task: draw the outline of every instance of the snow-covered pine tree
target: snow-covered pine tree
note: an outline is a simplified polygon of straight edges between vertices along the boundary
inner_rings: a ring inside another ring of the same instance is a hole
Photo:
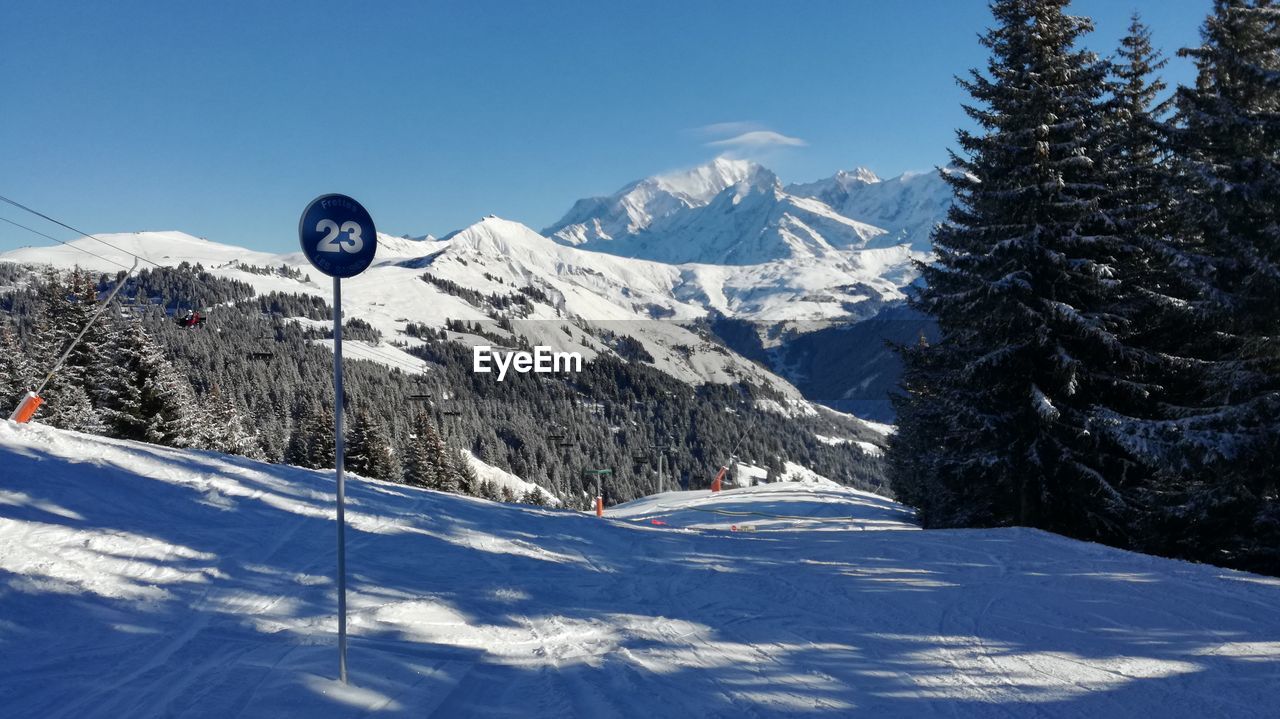
[[[310,467],[310,444],[319,410],[313,406],[301,406],[295,402],[293,423],[289,433],[289,438],[283,454],[284,463],[300,467]]]
[[[103,408],[104,415],[113,430],[114,436],[177,447],[197,446],[203,437],[202,417],[189,381],[177,371],[166,355],[162,347],[154,341],[137,317],[124,316],[117,357],[121,371],[113,377],[118,384],[111,393],[113,403]]]
[[[355,413],[344,454],[344,463],[346,470],[371,478],[386,480],[398,480],[402,477],[399,464],[393,452],[390,439],[382,423],[370,413],[362,410]]]
[[[930,350],[930,346],[923,334],[916,345],[897,347],[904,360],[905,371],[900,383],[902,393],[891,396],[896,414],[898,430],[889,437],[886,456],[887,471],[895,497],[902,503],[917,508],[918,518],[925,526],[976,523],[970,517],[990,517],[992,508],[977,499],[989,499],[991,495],[984,490],[981,497],[967,498],[962,493],[967,486],[981,487],[981,483],[941,482],[936,467],[945,451],[947,433],[951,431],[950,416],[938,388],[948,385],[954,379],[943,376],[947,369],[940,352]]]
[[[248,428],[233,399],[222,393],[218,385],[214,384],[202,400],[205,411],[205,437],[200,446],[217,451],[261,460],[263,454],[256,433]]]
[[[503,501],[499,490],[495,483],[488,479],[480,481],[478,488],[477,496],[492,501]]]
[[[450,460],[448,450],[427,414],[420,411],[414,418],[412,426],[413,437],[405,450],[404,467],[404,478],[406,483],[435,490],[455,493],[459,491],[458,479]]]
[[[50,372],[64,352],[71,350],[66,359],[42,392],[45,401],[37,415],[40,420],[55,427],[97,434],[108,430],[92,400],[90,367],[100,366],[100,357],[106,349],[102,324],[91,325],[83,338],[73,346],[72,342],[88,324],[97,306],[96,286],[87,274],[76,267],[64,278],[54,270],[48,270],[36,287],[40,298],[40,309],[33,334],[38,367]]]
[[[34,369],[18,341],[17,335],[8,319],[0,319],[0,418],[6,417],[17,405],[26,392],[35,389]]]
[[[541,489],[537,487],[529,487],[519,498],[520,503],[536,506],[547,506],[549,502],[547,497]]]
[[[457,484],[459,493],[471,496],[478,496],[480,487],[480,480],[467,452],[452,446],[446,446],[451,461],[450,465]]]
[[[1177,200],[1180,242],[1210,259],[1207,295],[1215,309],[1197,330],[1185,334],[1188,351],[1204,359],[1205,389],[1193,401],[1216,410],[1189,423],[1185,433],[1199,439],[1203,469],[1153,493],[1161,509],[1149,534],[1167,543],[1160,550],[1273,573],[1280,572],[1280,504],[1275,467],[1280,460],[1280,92],[1280,6],[1271,0],[1217,0],[1203,27],[1201,46],[1181,51],[1195,60],[1198,72],[1195,86],[1178,88],[1172,139],[1179,167]]]
[[[1135,248],[1116,234],[1115,223],[1106,215],[1107,169],[1103,162],[1106,65],[1076,44],[1092,23],[1063,12],[1068,0],[996,0],[991,6],[997,24],[980,41],[992,52],[986,75],[974,69],[961,83],[977,102],[965,108],[981,129],[957,132],[962,154],[951,154],[960,172],[943,174],[956,193],[955,205],[933,239],[938,262],[920,267],[927,286],[911,300],[914,307],[936,317],[942,335],[937,343],[905,352],[907,399],[900,403],[900,438],[891,445],[894,487],[908,486],[932,526],[1017,524],[1041,527],[1071,535],[1125,543],[1132,510],[1126,491],[1128,452],[1096,427],[1100,408],[1126,417],[1143,397],[1143,388],[1132,386],[1127,374],[1143,357],[1119,340],[1126,320],[1114,312],[1131,289],[1110,279],[1119,266],[1135,262]],[[938,448],[919,460],[900,453],[926,445]]]
[[[335,425],[335,415],[332,407],[326,405],[315,412],[305,425],[305,431],[310,435],[306,442],[307,450],[307,460],[304,466],[317,469],[331,469],[335,467],[336,450]],[[344,468],[350,466],[349,461],[344,463]]]

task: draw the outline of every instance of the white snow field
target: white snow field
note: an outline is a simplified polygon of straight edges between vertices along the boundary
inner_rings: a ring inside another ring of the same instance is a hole
[[[1274,717],[1280,702],[1280,580],[1137,555],[1032,531],[872,531],[878,526],[908,528],[909,512],[881,499],[815,481],[729,491],[711,500],[706,492],[673,493],[612,510],[612,518],[491,503],[355,478],[349,485],[350,686],[337,683],[332,476],[198,451],[184,451],[0,422],[0,714],[6,717],[662,717]],[[750,532],[691,528],[735,518],[706,509],[817,518],[794,529],[779,520]]]

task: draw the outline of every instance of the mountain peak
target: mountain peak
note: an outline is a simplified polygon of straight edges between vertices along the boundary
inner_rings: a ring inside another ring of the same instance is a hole
[[[709,162],[687,169],[659,175],[647,179],[656,187],[685,199],[692,205],[705,204],[725,189],[744,183],[757,186],[763,183],[771,184],[776,178],[771,171],[752,161],[718,157]]]
[[[691,208],[706,205],[722,192],[731,187],[770,189],[778,185],[776,175],[755,162],[718,157],[708,162],[688,169],[659,174],[629,184],[612,195],[579,200],[560,221],[544,230],[545,235],[554,236],[564,244],[577,245],[600,240],[608,241],[643,231],[654,222]]]
[[[840,170],[836,173],[835,178],[841,181],[865,184],[871,184],[878,183],[882,181],[880,177],[870,169],[863,167],[857,167],[851,171]]]

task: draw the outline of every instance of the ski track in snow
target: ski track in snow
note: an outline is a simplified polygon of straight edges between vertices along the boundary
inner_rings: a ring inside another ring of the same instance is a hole
[[[348,504],[349,686],[336,681],[335,528],[330,474],[0,422],[0,707],[14,717],[701,717],[1272,717],[1280,690],[1280,580],[1133,554],[1026,529],[915,531],[910,512],[886,499],[813,480],[709,493],[671,492],[610,509],[604,521],[579,513],[503,505],[352,478]]]

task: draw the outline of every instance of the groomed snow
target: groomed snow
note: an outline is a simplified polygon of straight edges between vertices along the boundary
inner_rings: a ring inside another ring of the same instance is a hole
[[[0,708],[11,717],[619,717],[1270,717],[1278,704],[1279,580],[1127,553],[1031,530],[901,531],[840,530],[838,524],[751,531],[682,528],[670,519],[715,508],[863,522],[885,516],[907,527],[905,512],[884,499],[814,483],[780,484],[722,493],[690,492],[645,500],[665,515],[618,507],[604,520],[577,513],[503,505],[353,478],[349,485],[350,686],[336,682],[333,483],[324,473],[0,422]]]

